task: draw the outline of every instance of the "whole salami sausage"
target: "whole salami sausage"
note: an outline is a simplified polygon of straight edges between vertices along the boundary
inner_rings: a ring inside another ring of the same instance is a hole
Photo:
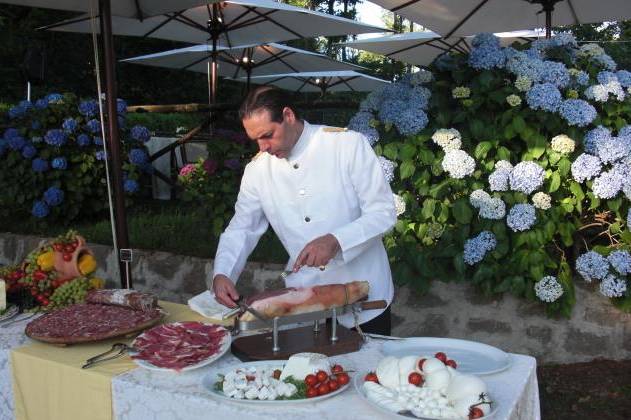
[[[86,303],[93,303],[104,304],[128,307],[137,310],[144,310],[144,311],[158,307],[158,300],[155,295],[136,291],[132,289],[101,289],[99,290],[93,290],[89,291],[86,297]]]

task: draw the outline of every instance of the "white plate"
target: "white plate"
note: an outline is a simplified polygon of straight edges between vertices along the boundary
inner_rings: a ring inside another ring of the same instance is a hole
[[[354,387],[361,399],[365,401],[370,405],[376,408],[380,411],[396,418],[432,420],[437,420],[432,417],[417,417],[409,412],[405,414],[396,413],[387,409],[372,401],[367,396],[363,386],[364,378],[369,371],[365,371],[356,374],[353,380]],[[497,403],[492,403],[492,410],[485,416],[478,419],[479,420],[489,420],[493,418],[497,411]],[[452,419],[455,420],[466,420],[466,417],[461,419]],[[442,420],[450,420],[448,419],[439,419]]]
[[[421,337],[415,337],[401,340],[384,342],[382,346],[382,352],[386,355],[401,357],[409,355],[421,356],[426,355],[433,355],[438,352],[445,352],[449,359],[456,361],[458,372],[479,375],[488,375],[500,372],[508,368],[511,362],[509,354],[495,347],[486,344],[465,340],[445,338]]]
[[[4,311],[0,316],[0,321],[8,320],[14,317],[18,314],[19,310],[18,306],[13,304],[8,304]]]
[[[299,403],[308,403],[317,402],[337,395],[344,391],[350,387],[350,382],[337,390],[321,396],[310,398],[287,400],[279,400],[237,399],[226,396],[223,392],[215,389],[214,385],[218,380],[220,375],[225,375],[229,372],[237,368],[257,367],[272,367],[276,369],[282,369],[287,360],[269,360],[267,361],[260,361],[243,363],[237,366],[233,366],[221,368],[213,368],[206,374],[202,380],[203,387],[209,391],[212,396],[221,400],[226,401],[251,404],[257,404],[273,406],[280,405],[285,405]]]
[[[226,330],[226,332],[221,343],[219,352],[195,364],[183,368],[178,371],[175,369],[167,368],[156,366],[149,362],[144,360],[132,359],[137,365],[143,368],[156,371],[169,372],[183,372],[193,370],[207,365],[222,357],[230,348],[231,342],[231,336],[230,332]],[[132,347],[135,345],[132,341]],[[135,354],[130,352],[131,355]]]

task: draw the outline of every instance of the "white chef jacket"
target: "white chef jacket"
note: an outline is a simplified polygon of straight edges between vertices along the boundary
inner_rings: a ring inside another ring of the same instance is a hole
[[[235,207],[235,214],[220,239],[215,259],[213,276],[223,274],[236,283],[250,254],[270,224],[290,256],[286,269],[291,268],[299,254],[307,243],[330,232],[337,238],[341,249],[322,272],[319,268],[305,266],[286,278],[286,287],[300,287],[365,280],[370,283],[369,299],[392,301],[394,289],[387,255],[382,242],[382,235],[394,225],[396,217],[393,195],[376,155],[364,136],[356,131],[324,131],[324,126],[308,124],[305,120],[303,132],[287,158],[281,159],[267,153],[261,153],[246,166]],[[379,315],[384,310],[370,310],[359,313],[359,322],[363,323]],[[351,328],[354,324],[352,315],[344,315],[338,319],[341,324]]]

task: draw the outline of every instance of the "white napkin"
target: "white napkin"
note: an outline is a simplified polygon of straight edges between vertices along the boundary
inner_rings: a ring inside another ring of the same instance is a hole
[[[194,311],[205,317],[215,319],[222,319],[223,315],[232,310],[232,309],[225,306],[216,301],[214,294],[207,290],[207,291],[195,296],[188,300],[188,306]]]

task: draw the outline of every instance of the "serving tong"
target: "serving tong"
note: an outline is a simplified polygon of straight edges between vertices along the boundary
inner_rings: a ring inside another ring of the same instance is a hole
[[[116,359],[123,356],[127,353],[134,353],[138,352],[136,349],[124,343],[114,343],[110,349],[105,352],[101,353],[86,360],[85,364],[82,367],[82,369],[87,369],[99,363],[107,361]]]

